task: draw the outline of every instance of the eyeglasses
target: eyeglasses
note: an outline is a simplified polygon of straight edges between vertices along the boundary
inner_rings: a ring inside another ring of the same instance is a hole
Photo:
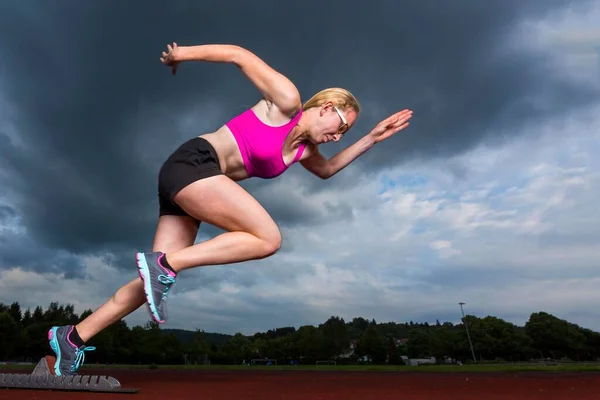
[[[338,106],[334,106],[334,108],[340,118],[342,122],[342,123],[338,129],[338,134],[342,134],[346,132],[348,128],[348,124],[347,121],[342,113],[337,107]]]

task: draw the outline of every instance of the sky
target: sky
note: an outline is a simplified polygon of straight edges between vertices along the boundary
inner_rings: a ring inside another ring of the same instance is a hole
[[[318,325],[334,314],[347,320],[360,316],[380,322],[460,322],[459,302],[465,302],[465,313],[482,317],[492,315],[522,326],[533,312],[544,311],[594,330],[600,330],[600,269],[600,215],[596,204],[600,194],[600,57],[600,1],[516,0],[458,1],[380,1],[354,8],[347,2],[214,1],[149,4],[141,1],[39,2],[9,0],[0,5],[0,302],[47,307],[52,301],[73,304],[78,312],[99,307],[123,284],[136,277],[135,252],[150,251],[158,214],[156,187],[158,169],[167,156],[185,140],[214,130],[261,99],[258,90],[232,65],[216,63],[184,63],[175,78],[159,59],[168,42],[183,45],[223,43],[240,45],[252,51],[295,83],[305,100],[324,87],[342,86],[354,93],[364,108],[356,124],[340,142],[323,145],[321,151],[329,158],[361,138],[380,120],[406,107],[415,111],[410,127],[373,148],[333,178],[321,181],[297,164],[275,180],[252,179],[239,183],[260,201],[282,229],[282,250],[268,259],[182,271],[169,296],[169,319],[163,328],[200,329],[210,332],[251,334],[283,326]],[[144,306],[125,319],[130,326],[146,324],[150,317]],[[197,241],[210,239],[222,231],[203,223]]]

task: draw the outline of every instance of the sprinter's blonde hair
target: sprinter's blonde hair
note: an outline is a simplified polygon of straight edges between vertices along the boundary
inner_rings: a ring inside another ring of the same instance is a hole
[[[302,108],[305,111],[311,108],[320,106],[328,101],[330,101],[341,110],[344,110],[349,107],[355,110],[356,114],[360,113],[361,107],[356,98],[346,89],[334,87],[336,88],[327,88],[320,91],[314,95],[307,101],[305,103]]]

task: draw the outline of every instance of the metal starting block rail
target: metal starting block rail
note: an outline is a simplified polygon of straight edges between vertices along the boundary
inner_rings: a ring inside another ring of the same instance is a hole
[[[0,389],[24,389],[47,390],[74,391],[124,393],[137,393],[140,389],[123,388],[118,380],[109,376],[87,375],[61,376],[55,376],[50,366],[54,366],[55,358],[48,356],[41,359],[36,366],[31,374],[0,374]]]

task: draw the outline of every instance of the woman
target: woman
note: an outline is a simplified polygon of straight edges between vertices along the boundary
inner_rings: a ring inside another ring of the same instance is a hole
[[[94,349],[83,344],[106,327],[120,320],[146,303],[155,321],[162,324],[167,320],[166,300],[168,291],[180,271],[193,267],[234,263],[267,257],[277,252],[281,244],[281,235],[277,225],[261,205],[236,182],[251,177],[269,179],[280,175],[296,162],[320,178],[327,179],[341,170],[363,153],[407,126],[412,114],[411,110],[403,110],[380,122],[365,136],[330,159],[323,158],[318,149],[319,144],[340,140],[354,124],[360,111],[360,106],[352,94],[341,88],[326,89],[316,94],[303,105],[298,90],[290,80],[272,68],[250,51],[234,45],[205,45],[181,47],[175,43],[162,53],[161,62],[176,74],[179,64],[185,61],[227,62],[238,66],[264,96],[255,106],[234,118],[215,132],[202,135],[185,142],[166,160],[159,173],[158,191],[160,211],[152,252],[136,254],[140,276],[119,289],[105,304],[76,326],[55,326],[49,332],[49,341],[57,357],[55,368],[56,375],[75,374],[84,359],[84,351]],[[223,229],[224,233],[210,240],[194,245],[201,220]]]

